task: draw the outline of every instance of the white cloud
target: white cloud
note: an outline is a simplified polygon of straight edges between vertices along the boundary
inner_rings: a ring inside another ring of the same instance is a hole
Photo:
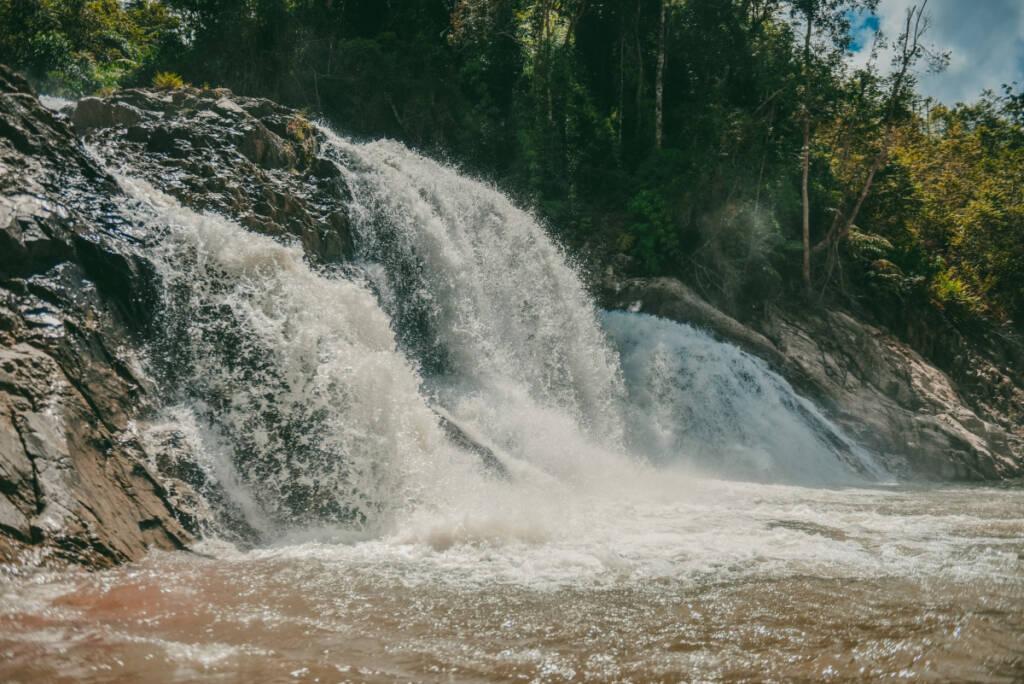
[[[928,0],[927,11],[932,21],[924,42],[939,51],[951,51],[949,67],[941,74],[919,73],[920,92],[950,104],[973,100],[986,88],[998,90],[1002,84],[1016,81],[1024,85],[1024,2],[1020,0]],[[902,30],[907,10],[914,5],[919,5],[921,0],[881,0],[877,13],[883,33],[894,40]],[[853,63],[864,63],[867,49],[851,57]],[[889,55],[881,55],[882,66],[888,66]]]

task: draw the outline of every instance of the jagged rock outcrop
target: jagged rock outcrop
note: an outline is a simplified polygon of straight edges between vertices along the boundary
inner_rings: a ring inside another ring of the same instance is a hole
[[[682,282],[666,278],[612,281],[603,293],[607,307],[627,308],[699,326],[765,360],[795,386],[820,404],[859,443],[873,450],[894,471],[910,477],[938,480],[987,479],[1018,476],[1024,473],[1024,426],[1013,412],[1001,411],[992,401],[984,418],[948,376],[894,335],[840,311],[773,311],[758,322],[756,331],[716,310]],[[999,379],[996,384],[1012,394],[1024,380],[1013,381],[1014,369],[977,355],[972,359],[979,372]]]
[[[335,262],[350,256],[352,247],[347,212],[348,190],[337,165],[318,156],[321,133],[298,112],[262,99],[234,96],[228,90],[187,88],[173,91],[124,90],[104,99],[86,97],[77,104],[71,117],[77,132],[88,142],[101,148],[103,157],[112,168],[130,167],[132,176],[141,177],[195,210],[216,212],[230,217],[252,230],[274,236],[290,235],[300,240],[308,255],[320,262]]]
[[[129,321],[143,306],[132,283],[143,277],[138,264],[119,247],[131,242],[130,227],[118,218],[109,201],[118,194],[116,183],[89,158],[66,121],[43,108],[25,81],[0,67],[0,560],[30,557],[37,562],[62,560],[100,567],[141,557],[149,548],[180,549],[192,538],[182,525],[164,487],[146,464],[149,460],[132,427],[133,418],[148,405],[146,382],[127,350]]]

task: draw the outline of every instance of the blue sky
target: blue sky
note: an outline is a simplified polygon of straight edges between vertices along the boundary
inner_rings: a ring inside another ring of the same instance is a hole
[[[851,29],[852,41],[850,46],[852,51],[857,52],[870,47],[873,34],[879,30],[880,26],[880,20],[878,16],[874,15],[866,15],[862,16],[853,16]],[[848,11],[847,16],[853,15]]]
[[[920,73],[919,78],[921,92],[947,103],[972,100],[985,88],[998,90],[1001,84],[1016,81],[1024,88],[1024,0],[929,0],[927,8],[931,23],[925,42],[938,50],[952,52],[948,69],[940,74]],[[877,17],[867,17],[855,23],[853,35],[854,43],[861,50],[852,57],[853,62],[862,61],[871,43],[873,32],[880,28],[888,37],[895,38],[901,30],[907,9],[921,0],[880,0]],[[882,65],[888,66],[888,56],[883,54]]]

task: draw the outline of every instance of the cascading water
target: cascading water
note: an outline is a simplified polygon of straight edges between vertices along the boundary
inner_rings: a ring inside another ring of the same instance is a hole
[[[837,483],[854,477],[855,472],[875,477],[882,476],[867,453],[850,440],[809,401],[797,395],[789,383],[769,369],[767,364],[732,345],[721,343],[699,329],[647,315],[622,312],[605,312],[601,321],[619,349],[628,389],[628,447],[657,463],[678,462],[682,456],[702,472],[748,479],[799,482]]]
[[[863,456],[827,420],[761,363],[682,325],[626,313],[598,314],[576,274],[536,220],[496,190],[388,141],[356,145],[327,132],[327,153],[346,169],[358,246],[357,269],[320,273],[305,263],[301,249],[250,233],[227,219],[194,213],[142,182],[122,179],[138,215],[158,237],[151,252],[162,285],[161,334],[153,346],[154,365],[175,397],[169,410],[189,412],[206,429],[192,439],[217,456],[206,475],[231,492],[251,527],[269,539],[299,525],[338,524],[369,534],[384,532],[400,513],[486,509],[481,498],[506,497],[507,519],[515,516],[516,496],[531,497],[550,486],[543,473],[576,486],[586,480],[607,483],[601,474],[659,465],[693,464],[709,474],[762,480],[839,482],[867,469]],[[471,455],[448,440],[439,422],[440,415],[497,452],[514,473],[511,493],[496,494]]]
[[[595,308],[573,269],[533,216],[515,206],[499,191],[387,140],[356,146],[327,131],[328,151],[341,161],[354,198],[351,207],[356,229],[358,255],[396,325],[403,348],[418,360],[431,387],[451,410],[464,419],[491,428],[503,425],[501,441],[508,447],[521,442],[527,437],[505,418],[520,411],[551,427],[565,418],[587,434],[610,445],[621,445],[623,427],[621,412],[622,387],[617,359],[600,329]]]
[[[260,515],[253,517],[251,502],[246,507],[250,524],[265,533],[275,527],[314,522],[344,523],[378,530],[392,513],[416,501],[445,463],[471,459],[448,445],[435,416],[420,398],[418,377],[396,348],[388,320],[369,291],[352,281],[318,275],[304,261],[301,248],[251,234],[227,219],[194,213],[142,182],[124,178],[121,183],[138,204],[131,212],[149,225],[158,238],[151,253],[162,287],[161,335],[154,347],[154,364],[178,399],[215,430],[216,438],[199,436],[203,449],[219,452],[220,471],[208,473],[226,487],[237,490],[227,479],[234,479],[248,491],[237,496],[259,501]]]
[[[458,418],[484,429],[507,450],[528,461],[565,462],[582,452],[595,457],[589,439],[658,463],[693,462],[710,474],[765,480],[835,483],[874,473],[869,457],[764,364],[732,347],[674,323],[626,313],[605,314],[600,320],[579,278],[534,217],[512,205],[500,192],[388,140],[356,145],[326,131],[330,152],[343,164],[352,193],[360,259],[396,327],[403,348],[419,361],[428,383]],[[630,393],[624,388],[619,356],[601,328],[602,322],[622,354]]]

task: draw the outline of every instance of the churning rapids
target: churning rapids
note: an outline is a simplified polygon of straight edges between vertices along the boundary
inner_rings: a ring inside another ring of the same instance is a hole
[[[0,588],[0,679],[7,681],[676,681],[680,680],[911,677],[1013,681],[1024,677],[1024,492],[1018,487],[928,487],[894,483],[871,457],[762,362],[689,326],[638,314],[597,311],[573,268],[535,219],[492,188],[388,141],[355,144],[328,132],[327,155],[340,163],[350,187],[358,256],[350,265],[331,271],[310,267],[300,247],[253,234],[225,218],[196,213],[125,174],[126,210],[158,237],[147,250],[162,284],[161,331],[145,364],[167,399],[161,414],[139,434],[171,424],[183,432],[210,488],[211,528],[195,554],[155,553],[139,564],[100,573],[38,571],[10,579]]]

